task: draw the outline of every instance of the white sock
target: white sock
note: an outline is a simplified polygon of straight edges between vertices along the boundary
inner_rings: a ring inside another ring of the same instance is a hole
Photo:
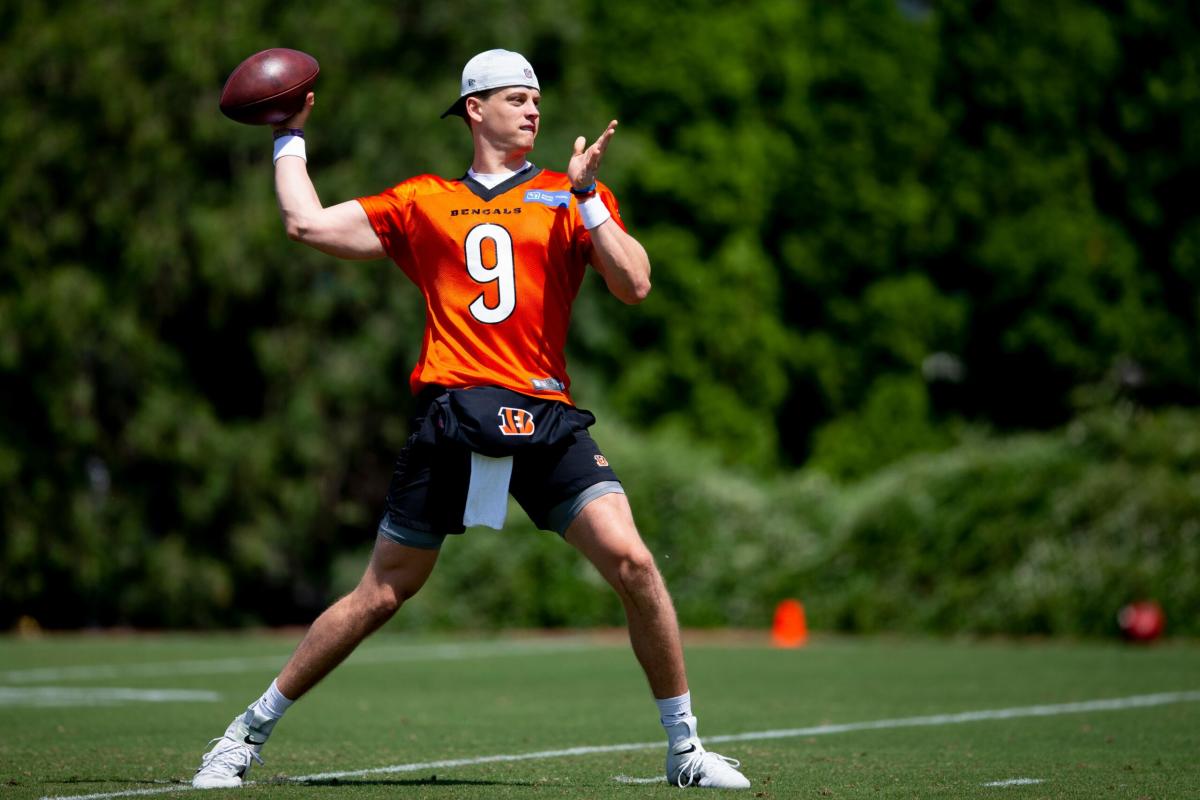
[[[655,700],[660,712],[660,720],[669,737],[672,746],[678,740],[694,736],[695,726],[695,719],[692,713],[690,691],[680,696]],[[685,726],[680,723],[691,723]]]
[[[264,741],[269,736],[275,725],[294,701],[284,696],[277,687],[277,682],[273,681],[265,693],[256,701],[248,707],[245,720],[253,737]]]

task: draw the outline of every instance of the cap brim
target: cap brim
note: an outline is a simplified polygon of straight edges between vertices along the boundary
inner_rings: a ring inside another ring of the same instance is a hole
[[[461,97],[439,117],[443,119],[449,116],[454,115],[466,118],[465,103],[468,96],[465,95]]]

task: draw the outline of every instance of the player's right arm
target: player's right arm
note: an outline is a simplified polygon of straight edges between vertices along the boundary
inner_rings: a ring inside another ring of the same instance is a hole
[[[384,257],[386,253],[361,204],[353,199],[327,208],[323,207],[308,173],[305,159],[295,156],[282,156],[275,161],[275,188],[283,223],[288,237],[328,254],[345,259],[370,259]],[[314,103],[314,94],[309,92],[304,106],[298,113],[275,128],[303,128]]]

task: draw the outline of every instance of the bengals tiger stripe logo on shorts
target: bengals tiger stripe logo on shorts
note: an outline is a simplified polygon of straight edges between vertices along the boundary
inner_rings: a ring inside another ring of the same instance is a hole
[[[535,425],[532,415],[524,408],[501,407],[498,412],[501,422],[499,428],[504,436],[531,436],[535,430]]]

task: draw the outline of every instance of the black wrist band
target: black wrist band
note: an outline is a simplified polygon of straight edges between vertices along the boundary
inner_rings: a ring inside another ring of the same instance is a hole
[[[303,129],[295,128],[288,128],[286,129],[278,129],[274,131],[273,139],[278,139],[288,135],[297,136],[304,139],[304,133]]]
[[[573,195],[580,196],[586,196],[595,193],[597,185],[594,181],[589,186],[582,189],[576,189],[573,185],[570,190]]]

